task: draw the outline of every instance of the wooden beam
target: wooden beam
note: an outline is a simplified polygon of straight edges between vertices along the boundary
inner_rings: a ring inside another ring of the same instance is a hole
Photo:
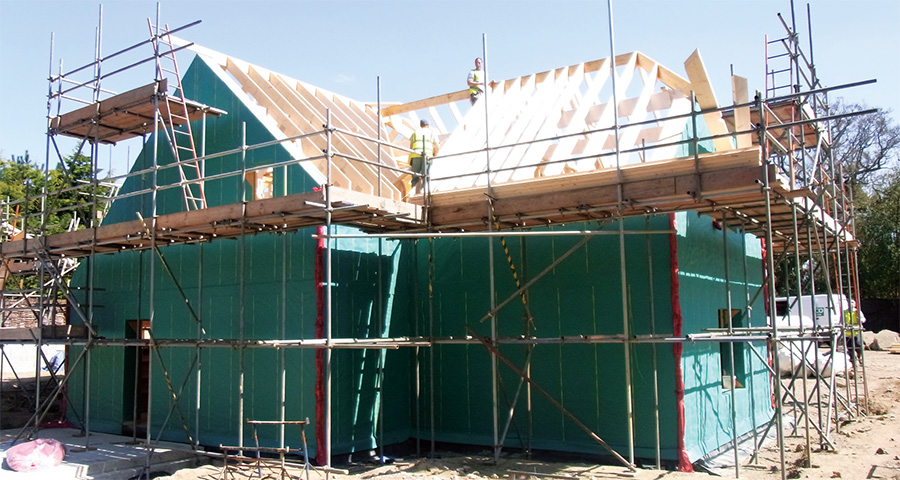
[[[761,164],[760,153],[758,147],[741,150],[734,150],[723,153],[713,153],[701,155],[696,166],[693,157],[675,158],[663,161],[657,161],[623,166],[619,172],[623,182],[633,182],[670,177],[676,175],[692,174],[698,167],[701,172],[710,172],[735,168],[759,168]],[[596,171],[578,173],[562,176],[530,179],[494,186],[502,191],[504,196],[541,195],[550,194],[560,190],[574,190],[596,186],[617,185],[618,177],[615,167]],[[432,202],[435,207],[453,204],[475,201],[483,198],[483,188],[476,187],[446,192],[438,192],[433,195]]]
[[[732,75],[732,83],[733,101],[735,105],[749,102],[748,82],[746,78]],[[746,106],[734,109],[734,131],[748,130],[751,126],[750,106]],[[750,133],[736,135],[736,144],[737,148],[746,148],[752,146],[752,137]]]
[[[86,119],[93,119],[110,114],[126,106],[130,107],[140,103],[151,102],[153,97],[166,91],[167,82],[165,79],[127,91],[107,99],[80,108],[71,112],[50,119],[50,128],[62,132]]]
[[[713,109],[719,107],[699,51],[695,50],[684,63],[685,68],[697,101],[702,110]],[[712,135],[720,135],[729,133],[720,112],[712,112],[704,115],[708,129]],[[717,152],[733,149],[730,139],[726,137],[722,137],[712,140]]]
[[[238,236],[244,233],[284,232],[324,224],[324,191],[314,191],[285,196],[212,207],[205,209],[179,212],[148,219],[124,222],[87,229],[45,236],[40,239],[26,239],[0,243],[0,259],[23,258],[30,259],[41,253],[48,253],[52,256],[84,257],[96,253],[114,253],[119,251],[149,249],[152,244],[147,232],[154,230],[158,246],[194,243]],[[335,223],[350,224],[366,230],[374,227],[398,229],[422,227],[423,208],[417,205],[332,186],[332,203],[343,208],[335,216]]]
[[[684,174],[622,183],[621,189],[626,205],[656,204],[679,205],[681,210],[692,210],[695,204],[695,193],[703,195],[726,195],[732,192],[744,192],[750,189],[759,189],[759,180],[763,171],[760,167],[743,167],[701,173],[701,183],[704,187],[703,193],[690,191],[696,183],[693,172]],[[506,196],[503,185],[495,187],[492,194],[493,212],[499,216],[512,216],[536,213],[554,215],[561,211],[577,211],[581,209],[595,207],[608,207],[613,210],[617,209],[618,184],[588,186],[576,189],[566,188],[562,182],[566,177],[542,180],[547,183],[558,183],[558,189],[539,194],[528,193],[523,195]],[[436,227],[469,222],[474,225],[480,223],[484,210],[485,198],[464,203],[434,205],[430,218]],[[774,181],[774,167],[768,172]]]
[[[636,52],[638,65],[649,72],[651,66],[655,64],[659,65],[658,78],[661,81],[671,88],[681,90],[684,95],[689,95],[691,88],[690,82],[674,72],[659,64],[640,52]]]
[[[446,104],[468,99],[469,98],[468,89],[444,94],[398,105],[392,105],[382,109],[382,116],[386,117]],[[608,59],[600,59],[593,61],[584,63],[583,69],[587,72],[593,72],[603,68]],[[619,55],[615,58],[617,65],[622,65],[627,64],[633,52]],[[544,81],[549,75],[555,71],[555,69],[535,74],[538,82]],[[515,79],[510,79],[500,83],[501,85],[507,82],[517,80]],[[577,65],[562,67],[564,68],[577,67],[582,68]],[[519,77],[520,80],[526,77]]]
[[[49,127],[55,133],[102,143],[112,143],[153,132],[154,111],[158,108],[160,115],[159,120],[161,128],[168,128],[169,117],[168,112],[169,104],[173,99],[165,95],[166,81],[159,81],[158,89],[155,82],[94,103],[53,118],[49,120]],[[198,120],[205,113],[214,116],[224,115],[226,112],[186,99],[189,121]],[[170,119],[176,125],[182,125],[187,121],[180,116]],[[159,102],[153,102],[157,97]]]
[[[388,117],[426,108],[469,99],[469,94],[468,89],[459,91],[435,96],[420,100],[399,105],[395,105],[384,108],[381,111],[383,117]]]

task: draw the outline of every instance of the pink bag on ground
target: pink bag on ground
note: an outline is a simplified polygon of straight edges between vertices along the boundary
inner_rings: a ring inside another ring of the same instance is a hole
[[[56,466],[62,463],[65,453],[65,448],[63,444],[57,440],[50,438],[43,438],[16,445],[10,448],[6,451],[6,462],[11,469],[18,472],[26,472]]]

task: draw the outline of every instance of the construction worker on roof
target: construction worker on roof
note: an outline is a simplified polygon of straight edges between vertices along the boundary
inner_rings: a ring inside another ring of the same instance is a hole
[[[410,154],[409,159],[410,169],[414,172],[420,175],[413,175],[411,179],[410,186],[415,188],[416,194],[421,190],[420,181],[422,179],[421,175],[425,175],[427,171],[427,165],[433,155],[437,155],[439,147],[435,132],[430,127],[429,120],[421,119],[419,128],[415,129],[410,138],[410,149],[416,152]]]
[[[484,92],[484,82],[485,78],[483,68],[483,62],[481,58],[475,58],[475,69],[471,70],[468,75],[467,83],[469,87],[470,99],[470,104],[474,105]]]

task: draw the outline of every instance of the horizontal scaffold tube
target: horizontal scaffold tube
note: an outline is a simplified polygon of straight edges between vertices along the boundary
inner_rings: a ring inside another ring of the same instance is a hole
[[[178,347],[211,348],[221,347],[230,348],[309,348],[320,349],[324,348],[337,349],[393,349],[403,347],[423,347],[447,344],[481,344],[476,338],[466,335],[441,337],[402,337],[367,339],[347,338],[336,338],[331,340],[330,345],[323,339],[249,340],[227,339],[158,339],[153,340],[98,338],[90,339],[92,347]],[[660,334],[652,335],[635,335],[627,337],[623,335],[578,335],[554,337],[539,337],[525,336],[499,337],[494,341],[498,344],[569,344],[660,343],[691,343],[710,342],[731,343],[746,342],[750,343],[767,342],[773,340],[769,334],[754,334],[730,335],[726,333],[706,332],[691,334],[681,337]],[[84,345],[90,342],[85,338],[53,339],[43,338],[41,344]],[[792,335],[778,337],[778,342],[813,341],[828,338],[823,336]],[[33,344],[37,342],[33,339],[0,338],[0,344]]]
[[[394,238],[399,239],[410,238],[415,239],[426,238],[471,237],[516,237],[539,236],[585,236],[618,235],[622,233],[630,235],[669,234],[676,233],[672,230],[654,230],[626,231],[622,232],[616,231],[578,230],[570,230],[566,231],[520,231],[488,232],[422,232],[418,233],[352,234],[311,235],[313,238],[351,239],[356,238]]]

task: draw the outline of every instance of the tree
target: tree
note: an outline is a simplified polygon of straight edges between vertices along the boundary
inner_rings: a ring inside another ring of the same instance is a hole
[[[851,184],[866,188],[881,169],[900,158],[900,128],[893,121],[889,111],[879,109],[876,113],[843,117],[832,121],[831,141],[836,163],[842,166],[845,177]],[[829,114],[838,115],[866,110],[867,106],[863,104],[844,104],[842,98],[838,98],[829,109]]]
[[[0,159],[0,197],[4,203],[4,218],[8,216],[13,217],[23,216],[28,212],[35,212],[41,210],[40,200],[37,196],[40,192],[40,187],[43,183],[43,172],[39,167],[31,162],[27,150],[25,155],[8,159]],[[21,229],[21,222],[16,222],[15,228]],[[23,202],[27,197],[31,199],[27,202]],[[31,220],[28,227],[32,226]]]
[[[857,210],[857,234],[861,243],[859,254],[860,289],[863,298],[900,298],[900,166],[895,166],[890,173],[879,178],[871,187],[872,193],[860,201]]]
[[[900,128],[894,122],[889,111],[879,109],[874,113],[841,117],[831,121],[831,142],[836,168],[840,168],[854,198],[857,208],[856,226],[862,245],[859,254],[859,268],[862,296],[870,298],[898,298],[897,259],[897,239],[900,223],[896,218],[900,191],[897,169],[900,165]],[[801,281],[808,290],[810,281],[815,281],[816,292],[824,292],[827,285],[826,270],[820,263],[829,259],[821,258],[805,261],[800,270]],[[797,288],[792,265],[778,264],[776,268],[777,289],[780,294],[794,293]],[[866,105],[845,103],[839,97],[827,111],[820,111],[819,116],[848,114],[870,109]],[[893,172],[885,175],[883,170],[894,165]],[[807,171],[813,172],[813,164],[807,163]],[[804,156],[807,162],[812,157]]]
[[[878,109],[877,113],[844,117],[832,121],[832,145],[836,163],[842,166],[845,179],[852,187],[856,205],[856,230],[861,244],[858,257],[861,295],[866,298],[900,298],[900,210],[900,128],[895,124],[888,111]],[[845,104],[840,98],[832,106],[829,113],[833,115],[860,111],[869,108],[863,104]],[[883,173],[886,167],[890,168],[887,174]]]
[[[95,217],[95,211],[105,211],[109,204],[98,201],[107,197],[109,193],[109,187],[93,182],[94,176],[94,171],[91,158],[76,150],[68,156],[63,158],[56,168],[50,171],[47,180],[47,192],[55,192],[48,200],[48,208],[50,212],[48,222],[54,232],[65,231],[73,217],[77,217],[80,227],[90,225],[89,220]],[[98,179],[101,170],[97,169]]]
[[[95,205],[93,199],[107,196],[110,188],[93,182],[94,171],[90,157],[86,156],[76,150],[71,154],[63,158],[58,166],[45,175],[41,167],[31,162],[28,154],[10,159],[0,159],[0,196],[3,202],[10,205],[10,211],[3,214],[13,217],[27,216],[27,231],[35,232],[40,228],[42,220],[46,221],[44,233],[51,234],[66,231],[72,219],[77,217],[81,226],[88,225],[95,209],[102,210],[107,206],[102,203]],[[41,195],[47,187],[46,201],[42,204]],[[42,210],[48,213],[45,220],[38,214]],[[21,222],[17,222],[16,228],[21,229]]]

